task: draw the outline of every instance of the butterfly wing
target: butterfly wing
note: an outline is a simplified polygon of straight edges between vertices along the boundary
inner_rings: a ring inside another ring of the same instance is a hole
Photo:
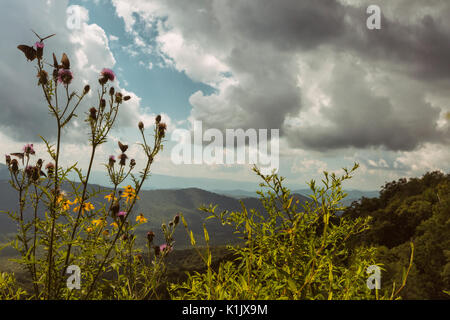
[[[11,153],[11,155],[17,157],[22,160],[22,164],[24,164],[24,153]]]
[[[61,61],[62,65],[64,69],[70,69],[70,62],[66,54],[64,53],[63,53]]]
[[[25,45],[19,45],[17,48],[23,52],[28,60],[31,61],[32,61],[36,58],[37,54],[36,50],[33,47]]]
[[[42,41],[54,36],[55,35],[57,34],[53,34],[48,36],[47,36],[41,39],[41,41]]]
[[[118,143],[119,147],[123,153],[126,152],[127,148],[128,150],[128,145],[123,145],[119,140]]]
[[[58,62],[56,57],[54,53],[53,54],[53,67],[56,69],[58,69]]]

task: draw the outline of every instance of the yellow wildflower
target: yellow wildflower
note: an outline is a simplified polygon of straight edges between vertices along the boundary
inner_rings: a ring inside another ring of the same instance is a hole
[[[83,215],[85,211],[90,211],[95,209],[95,207],[91,204],[93,203],[87,202],[85,203],[83,203],[82,213]],[[76,212],[80,209],[80,206],[78,206],[74,208],[73,211]],[[74,203],[77,203],[78,199],[77,201],[76,199]]]
[[[98,220],[93,220],[92,223],[93,224],[97,227],[101,225],[104,225],[105,223],[106,222],[102,219],[96,219]]]
[[[91,227],[89,227],[85,230],[89,233],[93,231],[93,228]]]
[[[122,197],[126,198],[126,201],[127,203],[135,198],[139,200],[140,199],[139,196],[136,195],[136,190],[129,185],[123,188],[125,189],[121,196]]]
[[[114,223],[109,224],[115,228],[118,228],[118,224],[116,222],[112,222]]]
[[[149,220],[145,218],[142,213],[140,214],[136,217],[136,222],[143,223],[145,223]]]
[[[108,202],[111,202],[113,199],[116,200],[118,199],[114,196],[114,193],[112,193],[110,194],[105,196],[104,198],[108,200]]]

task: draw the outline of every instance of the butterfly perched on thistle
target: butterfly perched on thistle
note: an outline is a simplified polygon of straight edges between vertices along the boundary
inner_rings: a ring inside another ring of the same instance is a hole
[[[54,36],[55,34],[50,35],[43,38],[38,35],[37,33],[32,30],[31,31],[38,37],[39,41],[35,43],[35,47],[22,44],[17,46],[17,48],[23,52],[28,61],[32,61],[37,58],[42,59],[44,45],[43,41],[49,38]]]

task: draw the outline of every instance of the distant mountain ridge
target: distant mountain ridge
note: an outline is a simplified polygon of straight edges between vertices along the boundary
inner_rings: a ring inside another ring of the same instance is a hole
[[[178,213],[183,213],[191,229],[201,240],[203,232],[202,227],[207,214],[198,209],[201,206],[217,205],[216,213],[219,213],[224,210],[232,211],[241,210],[243,203],[247,209],[254,209],[264,213],[264,209],[258,198],[257,193],[238,189],[227,191],[216,190],[212,192],[199,188],[186,188],[145,190],[141,190],[140,199],[137,203],[131,219],[138,213],[143,213],[150,221],[139,229],[142,233],[152,230],[156,231],[160,229],[161,223],[170,221]],[[9,171],[5,165],[0,164],[0,211],[17,210],[17,193],[10,185],[8,181],[10,177]],[[216,236],[211,240],[218,245],[224,244],[237,239],[232,230],[223,226],[215,219],[206,221],[209,231]],[[0,238],[6,234],[17,232],[17,227],[5,213],[0,213]],[[190,244],[185,231],[181,225],[175,234],[178,244],[184,247]],[[97,206],[107,201],[102,197],[108,193],[109,188],[93,184],[88,189],[105,190],[104,194],[91,201]],[[292,193],[298,201],[304,202],[309,200],[307,190],[297,190]],[[366,195],[366,192],[351,191],[352,196]],[[63,190],[70,190],[69,185],[67,185]],[[350,204],[355,199],[349,197]],[[156,232],[158,241],[163,239],[158,239],[159,232]]]

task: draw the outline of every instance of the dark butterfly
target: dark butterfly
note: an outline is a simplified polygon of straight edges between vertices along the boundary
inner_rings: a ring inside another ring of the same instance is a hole
[[[120,150],[121,148],[122,153],[125,153],[128,148],[128,145],[123,145],[119,140],[118,143]]]
[[[24,164],[24,153],[11,153],[12,156],[15,156],[22,160],[22,164]]]
[[[61,61],[63,69],[70,69],[70,62],[66,54],[64,53],[63,53]]]
[[[36,50],[33,47],[25,45],[19,45],[17,48],[22,51],[25,55],[27,59],[27,60],[32,61],[36,58],[37,54]]]
[[[53,66],[55,69],[59,69],[57,68],[59,67],[57,59],[54,53],[53,54]]]
[[[41,43],[42,42],[47,39],[55,35],[57,34],[54,34],[47,36],[43,38],[40,37],[35,31],[31,30],[39,39]]]

